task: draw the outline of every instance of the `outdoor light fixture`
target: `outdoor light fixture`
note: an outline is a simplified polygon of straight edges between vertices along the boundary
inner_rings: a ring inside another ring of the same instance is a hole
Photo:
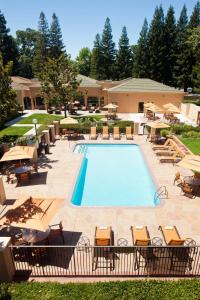
[[[35,126],[35,129],[36,139],[37,141],[37,123],[38,123],[37,119],[33,119],[32,122]]]

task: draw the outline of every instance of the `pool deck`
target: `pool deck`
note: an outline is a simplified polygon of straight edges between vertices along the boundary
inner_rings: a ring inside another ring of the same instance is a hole
[[[25,195],[49,197],[61,197],[66,198],[66,206],[61,209],[52,223],[62,220],[66,234],[66,244],[75,244],[78,236],[82,235],[87,236],[90,240],[91,245],[93,244],[95,227],[99,225],[111,225],[114,232],[115,245],[118,238],[126,238],[130,246],[132,243],[130,228],[131,225],[146,225],[148,226],[151,237],[158,236],[162,236],[158,228],[159,225],[176,225],[179,232],[182,238],[192,237],[200,245],[200,196],[193,199],[180,195],[180,187],[173,186],[174,174],[179,170],[183,176],[192,175],[190,171],[168,163],[159,163],[152,149],[152,144],[146,141],[146,136],[135,136],[134,141],[128,143],[136,143],[140,145],[146,159],[146,161],[158,187],[162,186],[166,186],[169,194],[169,198],[163,200],[159,206],[150,208],[130,207],[76,207],[71,205],[67,196],[70,194],[81,162],[81,156],[72,152],[76,142],[64,140],[57,140],[55,145],[50,148],[51,154],[42,156],[39,161],[39,176],[35,175],[32,177],[30,184],[22,186],[16,187],[16,184],[9,184],[4,181],[7,199],[15,199]],[[113,142],[112,138],[108,141],[97,140],[98,142],[109,143]],[[80,142],[88,142],[88,136]],[[125,137],[119,143],[126,143]],[[0,206],[0,213],[4,207]]]

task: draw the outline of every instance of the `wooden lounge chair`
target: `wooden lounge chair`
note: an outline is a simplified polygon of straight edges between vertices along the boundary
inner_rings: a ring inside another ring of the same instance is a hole
[[[130,127],[126,127],[126,139],[128,140],[132,140],[133,139],[132,128]]]
[[[104,126],[103,129],[102,138],[105,139],[109,139],[108,126]]]
[[[120,136],[119,127],[114,127],[113,132],[113,137],[115,140],[119,140],[120,138]]]
[[[58,237],[61,238],[63,244],[65,244],[65,242],[63,232],[63,226],[61,221],[59,224],[54,224],[49,226],[50,228],[50,232],[47,238],[49,244]]]
[[[96,127],[91,127],[90,138],[92,140],[98,139],[97,138]]]
[[[110,270],[113,270],[114,264],[114,256],[113,249],[108,246],[112,246],[112,230],[111,226],[100,226],[95,228],[95,232],[94,245],[97,246],[102,246],[100,247],[94,247],[93,257],[92,268],[94,272],[98,268],[96,267],[103,268],[110,268]]]
[[[181,238],[176,227],[177,226],[159,226],[159,230],[161,230],[162,234],[166,244],[172,246],[179,246],[184,245],[185,241],[185,239],[181,239]]]
[[[168,149],[169,150],[156,150],[155,153],[157,156],[173,156],[176,152],[172,150]]]
[[[167,150],[171,148],[170,141],[170,139],[167,139],[163,145],[155,145],[151,148],[154,150]]]
[[[162,163],[176,163],[180,161],[181,159],[182,158],[178,157],[176,153],[172,156],[163,156],[159,157],[159,161]]]

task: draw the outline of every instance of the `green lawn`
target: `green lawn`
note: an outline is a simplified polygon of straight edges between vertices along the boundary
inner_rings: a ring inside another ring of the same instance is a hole
[[[15,128],[15,126],[11,126],[11,127],[6,128],[0,131],[0,137],[2,137],[6,135],[13,135],[22,136],[32,128],[32,126],[20,127],[16,126]]]
[[[64,117],[62,116],[55,115],[43,114],[32,114],[32,115],[25,118],[24,118],[18,122],[16,123],[21,124],[32,124],[32,120],[35,119],[37,119],[38,124],[41,124],[46,125],[50,124],[54,121],[59,120]]]
[[[180,139],[182,142],[183,143],[195,154],[200,154],[200,139],[198,138],[183,138],[181,137]]]
[[[25,283],[1,284],[0,287],[0,299],[4,300],[8,299],[19,300],[24,299],[35,300],[39,299],[44,300],[75,300],[79,299],[81,300],[85,299],[106,300],[132,300],[136,299],[141,300],[169,300],[173,299],[188,300],[200,300],[200,284],[199,280],[189,280],[167,281],[140,280],[142,281],[122,282],[110,282],[86,284],[69,284],[47,283],[39,283],[35,282]]]

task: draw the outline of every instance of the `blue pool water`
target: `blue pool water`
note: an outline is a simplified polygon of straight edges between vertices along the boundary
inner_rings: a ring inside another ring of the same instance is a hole
[[[143,155],[138,145],[133,144],[129,145],[105,144],[82,144],[75,147],[74,152],[83,154],[84,158],[80,169],[79,174],[74,190],[72,198],[72,204],[79,206],[155,206],[159,204],[159,199],[155,200],[154,197],[156,190],[155,186],[144,160]]]

